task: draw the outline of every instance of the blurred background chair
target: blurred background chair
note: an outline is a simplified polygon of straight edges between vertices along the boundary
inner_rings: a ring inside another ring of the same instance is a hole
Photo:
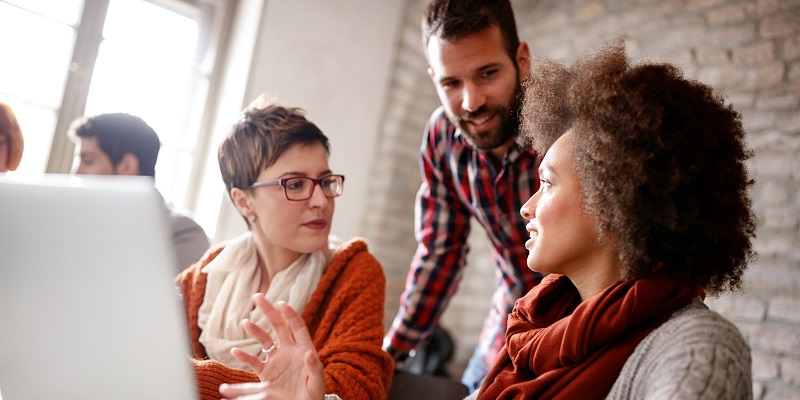
[[[396,369],[388,396],[388,400],[405,400],[409,399],[418,400],[461,400],[468,395],[467,387],[458,380],[450,377],[445,368],[446,363],[454,356],[454,342],[449,333],[441,327],[437,327],[426,344],[422,347],[412,352]]]
[[[429,375],[418,375],[398,370],[394,374],[392,384],[389,391],[388,400],[461,400],[468,395],[467,387],[459,381],[452,378]]]
[[[413,350],[397,369],[411,374],[420,375],[431,375],[441,377],[450,377],[445,368],[446,363],[453,357],[454,351],[454,342],[450,334],[442,326],[437,326],[426,344],[418,349]]]

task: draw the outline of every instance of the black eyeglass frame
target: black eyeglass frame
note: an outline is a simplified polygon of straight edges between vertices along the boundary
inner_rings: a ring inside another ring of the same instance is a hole
[[[328,198],[333,198],[342,195],[345,178],[345,175],[335,174],[330,174],[316,179],[308,177],[296,177],[282,178],[277,180],[260,182],[256,182],[250,185],[250,188],[253,188],[282,185],[284,194],[287,200],[292,201],[304,201],[311,198],[317,185],[321,186],[324,195]],[[287,187],[288,182],[297,180],[310,181],[313,183],[306,197],[300,199],[290,198],[290,197]],[[338,193],[334,191],[332,195],[328,195],[322,185],[323,180],[335,178],[340,180]]]

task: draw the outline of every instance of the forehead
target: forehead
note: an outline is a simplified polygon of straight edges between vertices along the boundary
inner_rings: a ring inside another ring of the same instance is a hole
[[[505,49],[500,29],[496,26],[491,26],[485,29],[457,39],[443,39],[438,36],[431,36],[427,49],[430,67],[437,77],[456,76],[469,73],[489,65],[498,64],[512,64],[512,61]]]
[[[96,137],[78,137],[76,144],[76,150],[82,154],[87,153],[95,153],[104,154],[99,147],[98,142]]]
[[[557,171],[562,169],[571,168],[572,160],[572,131],[570,130],[557,139],[547,151],[542,162],[542,168],[540,169],[546,170],[548,169]]]
[[[288,148],[273,164],[262,171],[262,175],[269,176],[275,176],[287,173],[294,173],[312,175],[329,170],[328,157],[327,152],[323,144],[318,142],[308,143],[300,143],[295,144]]]

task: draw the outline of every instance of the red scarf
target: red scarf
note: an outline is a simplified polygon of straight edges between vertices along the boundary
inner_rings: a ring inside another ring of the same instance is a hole
[[[641,340],[679,309],[687,305],[702,292],[697,285],[675,280],[662,271],[640,279],[618,282],[583,302],[571,281],[564,275],[551,274],[525,296],[517,301],[508,321],[505,345],[498,356],[480,390],[478,399],[577,399],[605,398],[616,380],[624,364]]]

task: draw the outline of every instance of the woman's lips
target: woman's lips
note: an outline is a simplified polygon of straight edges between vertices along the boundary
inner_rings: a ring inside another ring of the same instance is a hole
[[[525,248],[529,250],[531,250],[531,248],[533,244],[538,237],[538,231],[533,230],[529,230],[529,238],[530,239],[525,242]]]
[[[327,223],[328,222],[323,219],[317,219],[304,223],[303,226],[304,226],[311,229],[323,229],[327,227]]]

